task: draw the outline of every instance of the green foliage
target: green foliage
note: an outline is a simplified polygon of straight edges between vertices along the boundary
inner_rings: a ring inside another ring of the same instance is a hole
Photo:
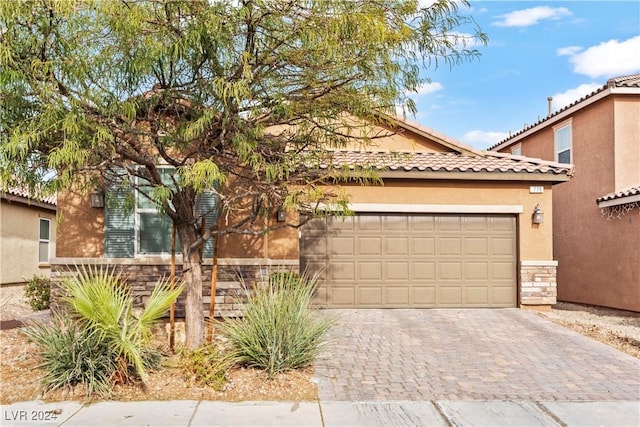
[[[329,319],[323,317],[310,306],[315,290],[315,281],[307,277],[300,278],[295,275],[279,274],[271,276],[269,283],[255,290],[245,306],[243,319],[227,319],[221,326],[223,333],[229,340],[234,357],[237,362],[265,370],[269,376],[285,371],[304,367],[313,362],[325,341],[325,336],[332,323]]]
[[[24,290],[24,294],[32,310],[36,311],[48,309],[50,305],[51,280],[48,278],[34,275],[25,286]]]
[[[106,341],[98,334],[81,324],[67,317],[58,317],[54,316],[51,323],[38,323],[22,329],[23,333],[40,348],[41,362],[37,367],[44,372],[42,383],[45,392],[60,389],[70,388],[79,384],[83,386],[87,397],[95,393],[102,395],[109,395],[112,389],[112,378],[117,369],[116,356]]]
[[[65,300],[81,320],[86,327],[107,342],[111,350],[118,358],[120,375],[125,379],[131,370],[144,380],[148,369],[153,367],[157,357],[149,346],[153,326],[169,308],[171,304],[182,293],[182,284],[171,291],[169,282],[163,280],[157,284],[148,300],[144,309],[139,313],[135,312],[133,306],[133,296],[130,289],[119,275],[114,274],[113,270],[99,268],[83,267],[77,277],[69,278],[62,283],[62,288],[68,295]]]
[[[196,350],[189,350],[185,349],[181,355],[180,364],[188,381],[194,381],[202,386],[209,386],[218,391],[221,391],[228,379],[228,374],[229,370],[234,364],[234,360],[233,355],[220,349],[215,343]]]

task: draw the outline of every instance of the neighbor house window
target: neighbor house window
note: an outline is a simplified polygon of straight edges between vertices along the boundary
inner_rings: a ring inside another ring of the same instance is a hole
[[[50,219],[40,218],[39,221],[39,263],[48,263],[50,256]]]
[[[555,160],[560,163],[564,163],[568,164],[572,163],[572,129],[571,122],[566,122],[558,126],[554,127],[555,143],[556,155]]]
[[[521,149],[521,145],[519,144],[512,148],[511,153],[512,155],[516,155],[520,156],[522,152]]]

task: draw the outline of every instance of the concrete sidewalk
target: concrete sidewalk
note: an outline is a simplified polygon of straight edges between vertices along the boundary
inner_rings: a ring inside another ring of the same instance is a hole
[[[1,423],[3,427],[16,426],[259,426],[499,426],[640,426],[640,401],[561,402],[557,401],[536,402],[514,401],[423,401],[359,402],[336,401],[320,402],[253,402],[179,401],[103,402],[87,405],[76,402],[46,403],[39,401],[30,401],[1,406]]]

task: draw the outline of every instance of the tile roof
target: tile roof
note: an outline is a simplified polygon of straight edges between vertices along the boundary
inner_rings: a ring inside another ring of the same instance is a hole
[[[530,125],[527,125],[522,129],[516,132],[508,137],[489,147],[490,151],[533,128],[553,118],[586,100],[610,88],[631,88],[640,89],[640,74],[634,74],[632,75],[622,76],[609,79],[606,84],[594,91],[571,103]]]
[[[54,206],[58,205],[57,204],[57,196],[55,195],[44,196],[32,197],[30,192],[26,189],[22,188],[12,187],[7,189],[6,194],[23,198],[43,203]]]
[[[385,171],[416,172],[420,171],[441,172],[460,172],[475,173],[479,172],[498,173],[523,173],[561,175],[573,176],[573,165],[562,164],[521,156],[515,156],[503,153],[487,152],[480,153],[476,156],[468,156],[447,152],[399,152],[377,151],[332,151],[319,162],[318,166],[322,169],[338,169],[346,167],[351,170],[361,167],[371,167],[379,171]]]
[[[601,197],[596,200],[598,203],[606,201],[618,199],[622,198],[636,195],[640,195],[640,185],[621,190],[617,192],[613,192]]]

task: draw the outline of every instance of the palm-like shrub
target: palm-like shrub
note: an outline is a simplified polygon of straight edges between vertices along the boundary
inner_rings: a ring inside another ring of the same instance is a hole
[[[100,268],[82,267],[77,277],[67,278],[60,287],[67,293],[66,301],[80,320],[88,329],[102,338],[116,357],[119,373],[126,378],[131,368],[144,381],[147,369],[153,366],[153,361],[157,359],[149,346],[153,324],[159,320],[182,291],[182,283],[174,289],[170,289],[170,282],[163,280],[156,285],[143,311],[138,314],[134,313],[134,299],[130,289],[117,273],[112,270]]]
[[[304,367],[313,362],[325,341],[326,334],[331,326],[332,322],[312,308],[311,304],[317,281],[307,276],[301,277],[296,275],[280,274],[271,277],[265,286],[257,288],[248,298],[244,312],[244,319],[227,319],[221,326],[222,332],[229,340],[232,353],[238,363],[263,369],[271,376],[276,373]]]
[[[58,389],[70,388],[78,384],[84,385],[87,397],[94,393],[105,395],[110,394],[112,378],[117,369],[115,356],[105,341],[98,335],[67,317],[54,316],[51,323],[36,323],[21,330],[30,340],[38,345],[40,349],[41,362],[37,367],[44,372],[42,383],[45,392]]]

